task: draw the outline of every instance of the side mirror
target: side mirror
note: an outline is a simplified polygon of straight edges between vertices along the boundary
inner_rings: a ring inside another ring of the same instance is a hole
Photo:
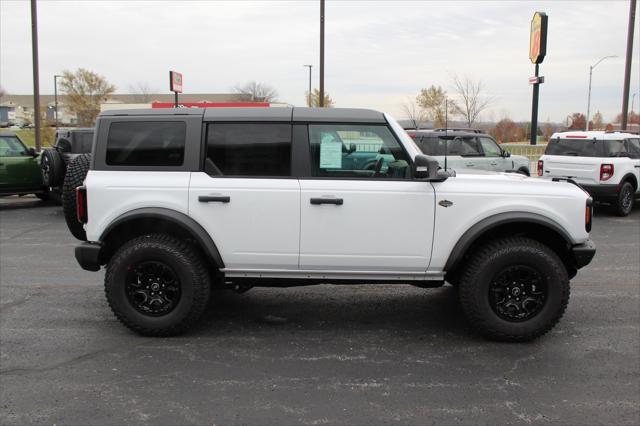
[[[349,154],[350,154],[356,151],[357,149],[357,147],[355,143],[351,143],[349,146]]]
[[[431,157],[424,155],[417,155],[414,160],[413,167],[413,175],[414,179],[419,180],[436,180],[438,176],[439,163]]]
[[[25,155],[27,155],[35,158],[38,155],[34,148],[31,147],[26,150]]]
[[[502,156],[505,158],[509,158],[511,155],[511,153],[507,151],[502,151],[503,156],[502,154]]]

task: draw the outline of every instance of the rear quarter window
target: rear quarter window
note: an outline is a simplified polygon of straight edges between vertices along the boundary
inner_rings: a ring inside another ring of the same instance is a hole
[[[162,122],[157,121],[149,122],[138,122],[129,121],[125,122],[114,122],[110,124],[107,140],[106,165],[115,166],[181,166],[184,161],[184,157],[186,133],[186,123],[180,121]]]

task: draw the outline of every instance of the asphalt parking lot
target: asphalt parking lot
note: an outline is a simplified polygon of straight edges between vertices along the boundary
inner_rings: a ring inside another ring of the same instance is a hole
[[[72,255],[75,241],[66,228],[60,207],[43,204],[34,198],[0,200],[0,424],[312,424],[551,423],[574,424],[640,424],[640,208],[624,219],[597,211],[592,236],[599,248],[595,260],[572,281],[572,294],[567,313],[558,326],[545,337],[529,344],[502,344],[485,341],[473,334],[463,319],[452,288],[424,289],[408,286],[322,286],[281,289],[254,289],[244,294],[224,293],[212,306],[201,326],[183,337],[161,339],[138,337],[119,324],[108,309],[102,288],[103,273],[81,271]]]

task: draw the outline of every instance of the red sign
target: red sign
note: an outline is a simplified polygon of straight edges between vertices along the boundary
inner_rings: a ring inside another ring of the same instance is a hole
[[[182,74],[174,71],[170,71],[170,91],[172,91],[176,93],[182,93],[183,89],[183,79]]]
[[[544,83],[544,77],[542,76],[531,76],[533,77],[529,77],[529,84],[540,84]]]
[[[181,107],[190,108],[201,108],[224,107],[269,107],[271,103],[259,102],[220,102],[216,103],[210,102],[181,102],[180,105]],[[172,102],[152,102],[151,107],[154,108],[174,108],[175,104]]]

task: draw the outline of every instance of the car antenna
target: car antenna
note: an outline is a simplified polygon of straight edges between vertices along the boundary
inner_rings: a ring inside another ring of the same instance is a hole
[[[445,150],[444,167],[445,173],[447,170],[447,161],[448,141],[447,133],[448,127],[448,98],[445,97],[445,136],[444,141],[445,139],[445,147],[444,145]]]

